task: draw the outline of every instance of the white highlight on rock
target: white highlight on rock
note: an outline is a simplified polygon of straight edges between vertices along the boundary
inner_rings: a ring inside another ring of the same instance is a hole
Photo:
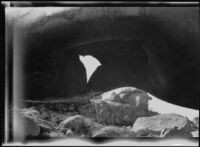
[[[86,56],[79,55],[79,58],[80,60],[83,64],[86,70],[87,78],[87,82],[88,82],[93,73],[96,71],[97,67],[101,66],[102,64],[94,57],[90,55],[86,55]]]

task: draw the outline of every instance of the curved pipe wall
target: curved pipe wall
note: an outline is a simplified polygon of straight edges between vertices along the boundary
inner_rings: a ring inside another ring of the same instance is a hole
[[[156,8],[136,8],[127,7],[113,8],[88,8],[72,8],[74,9],[61,8],[50,14],[46,12],[50,12],[44,8],[40,9],[36,8],[25,11],[23,15],[21,10],[15,10],[14,12],[20,11],[19,17],[8,17],[7,23],[9,28],[14,28],[14,32],[19,38],[18,43],[22,45],[16,49],[14,46],[13,50],[21,53],[21,60],[14,59],[17,64],[22,65],[20,69],[22,73],[19,82],[23,84],[25,93],[23,97],[31,99],[39,99],[53,97],[69,97],[92,88],[99,91],[104,91],[123,86],[134,86],[143,89],[156,96],[169,102],[188,107],[194,108],[198,108],[198,100],[200,96],[200,70],[199,27],[199,8]],[[84,67],[78,58],[78,55],[91,55],[97,58],[102,64],[93,75],[87,85],[86,80],[86,72]]]

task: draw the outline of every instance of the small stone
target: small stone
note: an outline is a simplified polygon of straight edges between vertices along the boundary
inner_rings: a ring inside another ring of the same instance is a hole
[[[193,131],[192,133],[191,131],[192,137],[198,138],[199,136],[199,131]]]
[[[70,129],[68,129],[66,133],[66,137],[67,135],[69,137],[70,135],[70,137],[73,136],[74,136],[74,134],[72,130]]]
[[[82,131],[80,130],[83,128],[84,128],[86,124],[85,125],[85,120],[83,116],[79,115],[75,115],[75,116],[70,117],[63,121],[62,121],[58,127],[58,129],[65,128],[69,128],[76,132]]]
[[[73,111],[74,110],[74,106],[72,105],[70,105],[68,109],[69,111]]]
[[[49,132],[47,133],[51,132],[50,128],[46,126],[40,125],[39,124],[40,130],[41,133],[45,132]]]

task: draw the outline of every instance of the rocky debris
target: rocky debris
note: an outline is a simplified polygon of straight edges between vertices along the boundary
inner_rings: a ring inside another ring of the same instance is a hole
[[[29,103],[29,107],[26,106],[24,109],[15,108],[11,109],[15,111],[20,115],[17,117],[23,125],[19,126],[21,128],[25,130],[25,136],[54,138],[65,137],[149,137],[153,138],[158,137],[168,137],[172,136],[189,137],[198,137],[199,133],[198,129],[199,125],[199,118],[197,117],[191,121],[181,115],[175,114],[159,114],[148,109],[148,102],[151,98],[144,91],[130,87],[123,87],[99,95],[99,94],[90,93],[88,95],[83,95],[84,99],[78,96],[71,100],[58,99],[47,102],[36,101]]]
[[[151,136],[164,137],[173,135],[190,136],[191,136],[191,134],[190,132],[192,128],[192,122],[186,118],[180,115],[176,114],[160,114],[162,115],[158,115],[150,117],[141,117],[136,120],[133,126],[133,131],[136,132],[137,136],[147,136],[150,134]]]
[[[129,87],[122,87],[124,88],[119,88],[105,93],[97,97],[94,97],[91,101],[92,105],[91,106],[93,110],[97,115],[97,116],[94,115],[98,121],[100,123],[108,125],[119,125],[121,126],[126,125],[130,125],[139,117],[145,116],[149,115],[148,110],[148,102],[151,98],[143,91],[135,88]]]
[[[78,114],[75,112],[60,112],[53,109],[47,108],[43,105],[41,105],[38,109],[41,115],[41,117],[43,120],[47,120],[53,124],[55,126],[59,125],[60,123],[61,122],[66,119],[72,116]]]
[[[135,133],[132,131],[131,130],[120,127],[112,126],[108,126],[104,127],[96,132],[97,133],[94,133],[92,137],[135,137]]]

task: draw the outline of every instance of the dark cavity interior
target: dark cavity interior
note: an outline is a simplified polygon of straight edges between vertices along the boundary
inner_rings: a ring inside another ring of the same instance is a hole
[[[26,93],[25,97],[29,99],[43,99],[53,97],[64,97],[68,98],[91,90],[100,91],[108,91],[112,89],[124,86],[133,86],[146,91],[166,101],[183,106],[194,108],[198,108],[198,99],[200,95],[200,81],[199,77],[200,73],[200,52],[196,34],[186,29],[179,29],[184,27],[184,23],[177,23],[179,27],[175,25],[168,26],[171,22],[166,18],[162,21],[153,17],[137,16],[130,17],[126,16],[113,18],[101,17],[93,19],[72,21],[72,23],[52,25],[48,27],[28,33],[24,37],[24,42],[27,42],[24,46],[23,67],[23,81]],[[86,72],[84,66],[80,61],[78,55],[91,55],[98,59],[102,64],[92,76],[88,84],[86,81]]]

